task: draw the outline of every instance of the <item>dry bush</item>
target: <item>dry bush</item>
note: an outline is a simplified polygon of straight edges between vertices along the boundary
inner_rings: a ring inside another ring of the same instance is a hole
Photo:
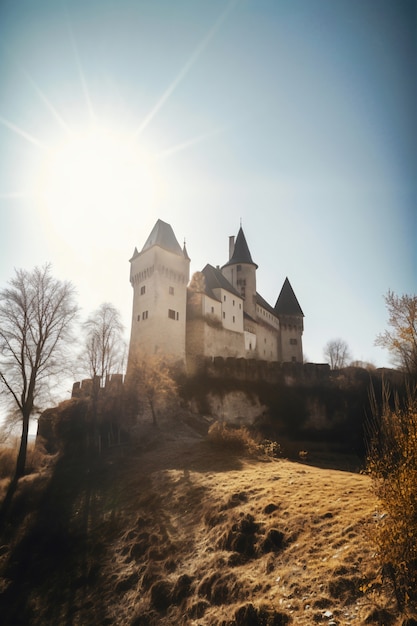
[[[246,455],[250,456],[258,454],[260,451],[258,444],[248,429],[244,427],[236,427],[230,426],[222,422],[217,421],[210,426],[208,433],[208,440],[215,447],[238,454]]]
[[[46,468],[50,464],[53,459],[56,459],[56,455],[50,455],[46,453],[45,444],[41,438],[37,438],[36,443],[31,444],[28,446],[25,470],[27,474],[39,472],[41,470]]]
[[[416,390],[409,392],[405,406],[400,406],[398,400],[392,408],[389,403],[389,396],[385,388],[382,409],[379,416],[375,415],[370,427],[368,467],[369,474],[373,477],[376,492],[381,504],[382,512],[372,532],[380,556],[383,574],[388,576],[393,582],[396,599],[401,610],[416,611],[417,607],[417,397]]]
[[[11,478],[13,475],[16,467],[16,463],[18,450],[16,443],[15,445],[3,446],[0,450],[0,478]]]

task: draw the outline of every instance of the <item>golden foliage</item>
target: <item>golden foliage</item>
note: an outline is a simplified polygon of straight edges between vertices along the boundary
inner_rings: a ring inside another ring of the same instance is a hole
[[[409,394],[405,407],[401,407],[397,401],[395,408],[390,408],[386,393],[381,415],[374,420],[371,432],[370,451],[368,461],[368,472],[374,480],[375,491],[380,501],[382,511],[373,530],[373,538],[378,548],[383,573],[389,576],[392,580],[397,601],[401,609],[417,609],[417,396],[415,391]]]

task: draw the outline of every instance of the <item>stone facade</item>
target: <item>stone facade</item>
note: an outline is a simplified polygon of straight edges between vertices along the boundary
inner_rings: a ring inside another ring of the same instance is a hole
[[[133,362],[136,357],[147,355],[160,355],[184,364],[190,369],[200,358],[231,357],[276,362],[303,362],[302,341],[304,315],[290,284],[286,278],[274,308],[256,291],[256,274],[258,267],[253,261],[242,228],[236,237],[229,237],[229,261],[221,268],[208,264],[189,281],[189,269],[190,261],[185,246],[181,248],[170,225],[158,219],[140,253],[136,248],[131,259],[130,281],[133,288],[133,303],[129,363]]]

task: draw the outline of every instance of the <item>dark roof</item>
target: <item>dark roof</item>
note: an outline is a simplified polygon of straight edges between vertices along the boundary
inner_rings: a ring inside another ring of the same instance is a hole
[[[275,312],[278,316],[281,315],[291,315],[304,316],[303,312],[299,304],[288,278],[286,278],[283,285],[275,306]]]
[[[220,288],[226,290],[235,295],[241,298],[241,296],[235,289],[227,279],[223,276],[222,272],[218,269],[209,264],[207,264],[202,271],[205,277],[206,283],[206,294],[216,299],[212,291],[213,289]]]
[[[259,305],[272,314],[276,317],[277,313],[271,305],[257,292],[256,293],[256,301],[258,305]]]
[[[235,241],[234,250],[232,256],[229,260],[223,267],[234,264],[241,263],[245,263],[254,265],[257,269],[258,266],[253,262],[246,240],[242,227],[240,227],[238,234]]]
[[[183,251],[183,255],[185,259],[190,260],[191,260],[188,254],[186,247],[185,240],[184,242]]]
[[[176,238],[171,225],[158,219],[144,245],[141,252],[143,252],[155,245],[157,245],[162,248],[175,254],[183,256],[183,252]]]

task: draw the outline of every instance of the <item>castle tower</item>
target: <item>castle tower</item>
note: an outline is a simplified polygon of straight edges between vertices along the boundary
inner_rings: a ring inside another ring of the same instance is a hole
[[[229,261],[221,269],[222,273],[242,297],[244,301],[244,310],[254,321],[256,318],[256,270],[258,267],[253,261],[241,226],[235,241],[233,236],[229,238]]]
[[[274,308],[280,323],[280,330],[278,354],[280,362],[303,362],[302,338],[303,330],[303,321],[304,315],[293,290],[288,278],[286,278]]]
[[[186,303],[190,261],[185,246],[182,250],[170,225],[158,219],[141,251],[135,250],[131,260],[130,282],[133,288],[133,302],[131,336],[129,351],[129,362],[132,362],[135,356],[161,354],[175,361],[185,361]]]

